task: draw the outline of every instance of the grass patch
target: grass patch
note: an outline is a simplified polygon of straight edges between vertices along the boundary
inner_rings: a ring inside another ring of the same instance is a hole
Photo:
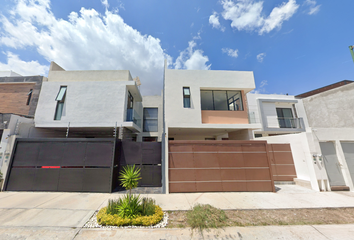
[[[201,234],[204,230],[208,230],[211,228],[221,228],[227,225],[227,219],[228,219],[224,211],[216,208],[208,204],[205,205],[201,204],[196,204],[192,209],[192,210],[187,212],[186,217],[187,224],[194,230],[197,229]]]
[[[333,224],[354,224],[354,208],[324,208],[322,209],[288,209],[266,210],[225,210],[224,212],[227,218],[222,226],[259,226],[282,225],[310,225]],[[180,228],[192,227],[187,220],[187,215],[189,215],[191,211],[172,211],[169,215],[169,219],[168,228],[182,227]]]

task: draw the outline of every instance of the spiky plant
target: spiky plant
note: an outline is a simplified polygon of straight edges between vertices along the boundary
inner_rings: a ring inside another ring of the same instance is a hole
[[[120,172],[119,179],[121,182],[121,186],[122,186],[128,190],[129,190],[129,197],[131,200],[131,191],[132,189],[137,187],[138,186],[138,182],[141,178],[140,175],[140,168],[135,168],[135,165],[128,165],[124,167],[123,168]]]

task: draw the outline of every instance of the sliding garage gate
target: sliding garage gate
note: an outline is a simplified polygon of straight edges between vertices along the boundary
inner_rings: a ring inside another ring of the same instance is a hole
[[[269,144],[265,141],[169,141],[169,190],[171,193],[178,192],[206,192],[229,191],[275,191],[274,182],[274,177],[278,180],[292,180],[296,175],[292,159],[290,148],[289,144]],[[279,176],[274,176],[271,168],[279,172]]]
[[[112,181],[112,177],[117,175],[117,170],[118,160],[116,150],[115,143],[115,139],[17,139],[16,141],[5,184],[5,190],[10,191],[64,191],[87,192],[110,192],[114,189],[116,181]]]

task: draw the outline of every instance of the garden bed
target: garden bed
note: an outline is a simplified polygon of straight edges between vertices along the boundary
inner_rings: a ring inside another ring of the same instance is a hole
[[[163,218],[160,222],[155,225],[151,226],[111,226],[105,225],[107,226],[100,225],[97,221],[97,215],[99,211],[95,211],[95,212],[90,219],[88,220],[84,226],[84,228],[101,228],[106,229],[129,228],[165,228],[168,222],[168,220],[169,216],[167,212],[164,212]]]

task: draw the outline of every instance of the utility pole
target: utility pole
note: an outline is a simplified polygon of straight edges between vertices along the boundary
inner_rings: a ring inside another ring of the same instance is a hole
[[[352,45],[350,46],[349,47],[353,61],[354,63],[354,55],[353,48],[354,46]]]

